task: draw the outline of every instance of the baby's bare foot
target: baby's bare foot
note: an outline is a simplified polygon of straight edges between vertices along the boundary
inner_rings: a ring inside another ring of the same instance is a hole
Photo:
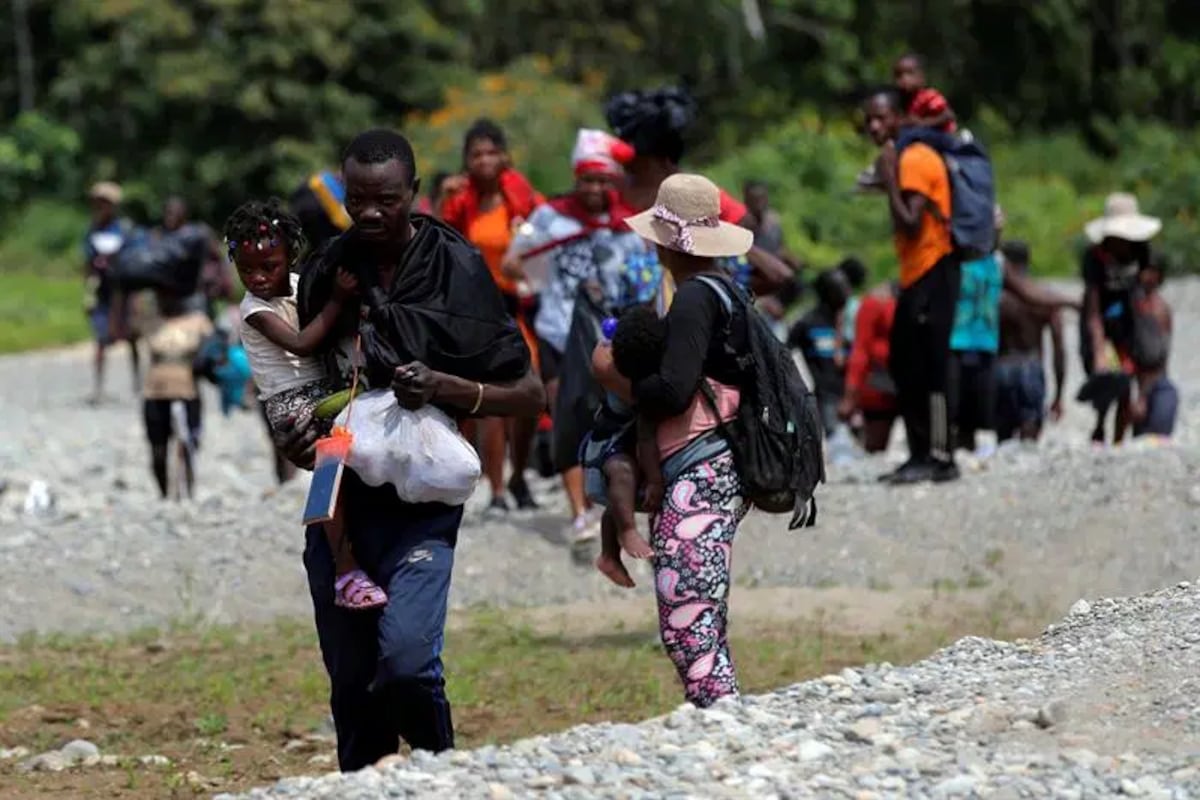
[[[602,554],[597,557],[595,564],[596,568],[611,581],[615,584],[624,588],[634,588],[636,584],[619,557]]]
[[[640,559],[648,559],[654,556],[654,551],[644,537],[634,528],[629,528],[618,532],[618,540],[622,549],[632,557]]]

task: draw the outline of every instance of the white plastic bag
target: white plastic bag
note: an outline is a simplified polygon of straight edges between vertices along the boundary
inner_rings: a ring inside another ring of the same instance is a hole
[[[456,425],[444,412],[430,405],[413,412],[400,407],[391,390],[371,390],[360,395],[336,418],[336,424],[347,427],[354,437],[346,464],[369,486],[380,486],[387,482],[394,486],[401,500],[412,503],[437,502],[453,506],[463,504],[473,493],[481,473],[481,464],[476,452],[458,432]]]

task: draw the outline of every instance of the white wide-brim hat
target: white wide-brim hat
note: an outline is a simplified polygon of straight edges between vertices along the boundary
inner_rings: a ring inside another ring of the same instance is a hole
[[[1147,242],[1160,232],[1162,223],[1160,219],[1140,213],[1137,199],[1134,195],[1126,193],[1113,193],[1106,198],[1104,215],[1087,223],[1084,229],[1086,235],[1091,242],[1097,244],[1108,238],[1118,239],[1135,243]]]
[[[645,239],[672,250],[704,257],[732,257],[744,255],[753,246],[753,234],[750,230],[720,220],[720,191],[714,183],[703,176],[690,174],[676,174],[665,179],[659,188],[655,204],[651,209],[627,219],[628,226]]]

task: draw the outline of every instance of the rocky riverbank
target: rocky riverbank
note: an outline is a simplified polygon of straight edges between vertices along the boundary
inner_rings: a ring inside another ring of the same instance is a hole
[[[1200,640],[1200,588],[1183,582],[1176,588],[1134,598],[1078,602],[1067,617],[1036,640],[1007,643],[969,637],[913,666],[870,665],[701,711],[686,705],[668,716],[636,725],[581,726],[559,735],[522,740],[512,745],[434,755],[418,752],[350,775],[292,779],[238,797],[361,800],[386,797],[455,798],[693,798],[906,797],[1083,798],[1127,796],[1172,800],[1200,795],[1200,675],[1195,666]]]

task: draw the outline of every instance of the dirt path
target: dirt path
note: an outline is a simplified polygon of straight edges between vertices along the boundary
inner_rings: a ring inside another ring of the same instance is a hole
[[[914,627],[961,629],[964,623],[973,622],[981,635],[987,635],[989,627],[1033,633],[1054,616],[1021,607],[1008,592],[990,589],[958,590],[911,589],[883,591],[851,587],[811,588],[754,588],[735,586],[730,593],[731,625],[741,632],[777,629],[782,625],[809,623],[839,635],[867,637],[901,633]],[[650,597],[631,597],[601,601],[581,601],[558,606],[510,610],[506,616],[541,633],[582,638],[618,631],[644,631],[651,637],[656,629],[654,603]]]

